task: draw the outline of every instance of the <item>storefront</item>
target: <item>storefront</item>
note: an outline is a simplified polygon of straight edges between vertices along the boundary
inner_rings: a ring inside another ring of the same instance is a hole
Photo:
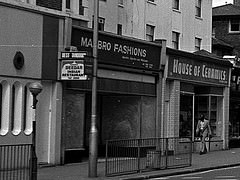
[[[229,115],[229,147],[232,148],[236,147],[240,147],[240,89],[239,85],[240,81],[240,68],[238,67],[234,67],[232,71],[231,80],[230,100]]]
[[[134,39],[126,38],[119,36],[100,32],[98,44],[98,60],[97,103],[97,124],[99,135],[99,149],[98,153],[100,157],[105,155],[105,148],[106,140],[117,139],[139,138],[156,137],[156,134],[159,130],[157,109],[159,108],[160,96],[158,92],[161,88],[161,80],[160,76],[161,72],[159,67],[161,50],[162,48],[160,44],[147,42]],[[91,120],[91,76],[89,80],[67,80],[63,81],[63,108],[62,163],[77,162],[88,156],[89,132]],[[76,46],[79,51],[86,51],[91,60],[92,46],[92,31],[88,29],[81,29],[73,27],[72,32],[72,46]]]
[[[191,53],[184,52],[171,49],[167,49],[167,58],[165,76],[166,77],[164,85],[164,98],[163,102],[165,107],[164,114],[164,124],[166,131],[163,133],[168,137],[191,137],[194,142],[194,151],[199,151],[199,138],[196,137],[195,130],[200,114],[204,114],[209,119],[213,137],[208,145],[208,149],[213,150],[228,149],[229,99],[230,87],[230,78],[231,63],[227,61],[203,55],[198,55]]]

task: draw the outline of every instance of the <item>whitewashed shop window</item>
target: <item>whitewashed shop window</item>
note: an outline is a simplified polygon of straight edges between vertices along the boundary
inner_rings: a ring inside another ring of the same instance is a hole
[[[12,114],[11,119],[12,129],[11,129],[13,134],[16,135],[17,135],[21,132],[23,112],[23,106],[22,108],[23,102],[23,90],[22,86],[19,82],[15,82],[12,87]]]
[[[0,135],[6,135],[8,133],[9,129],[10,113],[9,106],[10,108],[10,86],[7,81],[2,81],[1,84],[1,115],[1,124]]]
[[[34,115],[33,113],[32,104],[33,98],[28,88],[29,84],[26,87],[25,85],[24,96],[24,117],[23,126],[24,132],[26,135],[30,135],[31,134],[33,129],[32,128],[32,119],[34,118],[33,115]]]

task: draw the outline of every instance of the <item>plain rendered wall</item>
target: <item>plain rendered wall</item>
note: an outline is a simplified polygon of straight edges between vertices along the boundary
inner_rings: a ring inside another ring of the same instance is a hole
[[[41,56],[42,48],[42,15],[34,14],[29,12],[11,8],[2,6],[0,6],[0,25],[1,29],[0,34],[0,40],[1,44],[0,53],[1,54],[0,61],[0,69],[1,75],[12,76],[16,77],[37,78],[41,78],[41,64],[42,54]],[[24,67],[20,70],[16,69],[13,64],[13,59],[16,51],[21,51],[25,58]]]

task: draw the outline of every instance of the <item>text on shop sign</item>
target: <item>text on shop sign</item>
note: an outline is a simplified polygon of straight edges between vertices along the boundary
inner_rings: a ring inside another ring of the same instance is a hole
[[[168,77],[189,80],[194,80],[198,81],[215,83],[220,84],[227,84],[229,80],[229,69],[226,67],[221,67],[220,65],[212,64],[208,62],[204,62],[195,60],[186,59],[174,57],[170,57],[169,60],[168,73]]]

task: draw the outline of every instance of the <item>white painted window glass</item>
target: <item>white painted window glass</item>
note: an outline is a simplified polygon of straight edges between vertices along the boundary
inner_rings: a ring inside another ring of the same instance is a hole
[[[24,132],[26,135],[30,135],[31,134],[33,129],[32,128],[32,120],[33,116],[32,103],[33,99],[31,94],[29,90],[28,91],[28,86],[25,87],[24,100],[25,107],[24,118]]]
[[[1,109],[2,107],[1,112],[2,112],[1,117],[1,124],[0,135],[6,135],[8,133],[9,129],[10,113],[10,86],[7,81],[2,81],[1,86],[2,84],[2,96]]]
[[[23,102],[23,90],[22,86],[19,82],[15,82],[12,87],[12,119],[12,132],[14,135],[18,135],[21,131],[22,124],[23,110],[23,106],[22,108]]]

